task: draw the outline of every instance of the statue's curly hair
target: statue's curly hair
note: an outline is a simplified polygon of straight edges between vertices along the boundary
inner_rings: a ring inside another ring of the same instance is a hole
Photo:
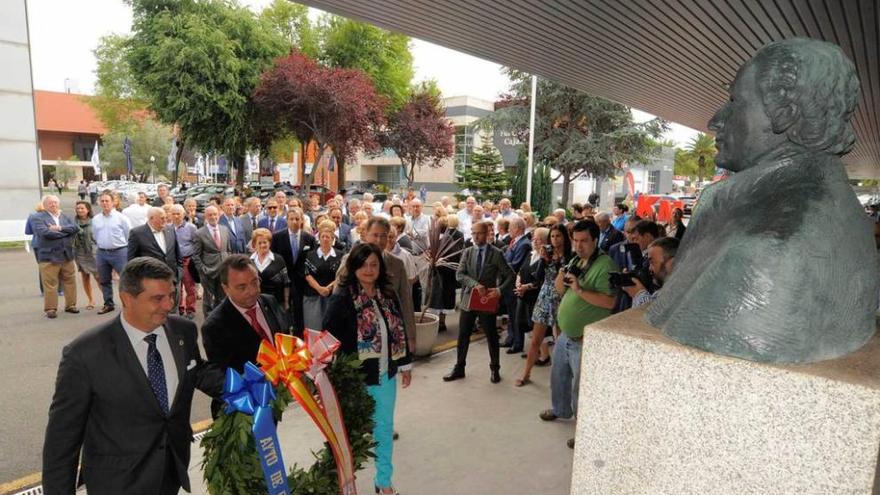
[[[855,142],[855,134],[849,121],[859,99],[860,84],[854,66],[837,44],[800,37],[766,44],[754,57],[757,71],[756,78],[766,112],[770,119],[775,133],[785,133],[789,140],[810,150],[842,155],[850,151]]]

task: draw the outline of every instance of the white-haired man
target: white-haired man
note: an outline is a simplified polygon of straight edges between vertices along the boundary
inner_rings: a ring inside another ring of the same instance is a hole
[[[77,299],[73,244],[74,239],[80,228],[67,216],[60,211],[60,201],[57,196],[47,195],[42,199],[43,211],[34,215],[31,225],[39,246],[36,256],[39,266],[41,280],[44,288],[44,310],[47,317],[53,319],[57,317],[58,289],[59,283],[63,285],[65,300],[65,313],[79,313],[76,307]]]

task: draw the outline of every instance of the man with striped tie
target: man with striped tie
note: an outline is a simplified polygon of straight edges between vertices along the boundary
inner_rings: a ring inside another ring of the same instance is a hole
[[[124,308],[120,316],[80,335],[63,349],[44,442],[42,482],[44,494],[73,494],[77,486],[77,467],[81,457],[79,481],[84,481],[89,494],[177,494],[180,488],[190,491],[188,472],[191,442],[190,413],[195,387],[215,398],[222,394],[224,374],[218,366],[203,361],[198,347],[196,325],[185,319],[168,315],[174,307],[174,272],[164,263],[148,256],[130,260],[120,276],[119,291]]]

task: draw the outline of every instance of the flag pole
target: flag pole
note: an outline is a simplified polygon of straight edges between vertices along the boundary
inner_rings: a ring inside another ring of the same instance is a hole
[[[531,204],[533,170],[534,152],[535,117],[536,107],[537,79],[536,75],[532,75],[531,82],[531,92],[529,138],[528,151],[528,155],[526,195],[526,202]]]

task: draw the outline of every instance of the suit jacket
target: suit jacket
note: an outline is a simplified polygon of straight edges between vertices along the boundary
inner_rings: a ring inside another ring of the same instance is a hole
[[[243,227],[245,243],[247,248],[252,238],[253,230],[255,230],[254,225],[252,221],[249,213],[245,213],[238,217],[241,221]],[[257,217],[257,224],[259,221],[259,214]]]
[[[208,360],[225,370],[230,367],[239,372],[243,371],[244,364],[249,361],[256,362],[257,352],[262,341],[247,319],[239,312],[228,298],[224,298],[220,304],[214,308],[205,320],[201,330],[202,341]],[[258,298],[258,303],[265,317],[273,338],[276,333],[286,333],[289,326],[288,319],[281,305],[271,295],[261,294]],[[212,412],[215,416],[223,402],[215,399],[212,403]]]
[[[63,349],[44,442],[42,481],[44,494],[74,494],[77,477],[77,464],[82,453],[82,476],[91,495],[116,494],[152,495],[158,493],[167,467],[173,464],[182,487],[189,492],[190,486],[187,470],[189,466],[192,435],[190,416],[194,388],[216,397],[222,394],[224,375],[219,367],[203,362],[198,346],[196,325],[192,322],[172,316],[164,324],[177,370],[179,384],[168,415],[162,410],[118,316],[112,320],[83,333]]]
[[[607,234],[602,239],[598,246],[604,253],[608,254],[611,247],[620,242],[625,240],[624,234],[613,226],[609,226],[609,230]]]
[[[220,215],[219,224],[225,226],[229,230],[230,236],[231,252],[236,253],[247,253],[246,242],[246,234],[241,218],[233,216],[230,220],[226,215]]]
[[[130,229],[128,244],[128,260],[142,256],[146,256],[154,258],[164,262],[170,268],[177,279],[178,273],[178,268],[182,266],[182,258],[181,258],[174,227],[170,226],[163,227],[163,232],[167,251],[163,252],[152,233],[152,229],[149,223]]]
[[[272,233],[278,232],[283,230],[287,230],[287,225],[285,219],[282,215],[278,215],[273,219],[271,219],[267,216],[262,216],[258,221],[258,228],[265,228],[269,229]]]
[[[317,249],[318,244],[315,238],[310,234],[301,229],[299,243],[298,247],[299,251],[294,259],[291,249],[289,230],[285,228],[284,230],[275,233],[272,240],[271,251],[281,256],[284,260],[287,266],[288,273],[293,289],[291,296],[302,297],[303,291],[306,284],[304,274],[305,258],[309,251]]]
[[[351,235],[352,227],[343,222],[339,227],[338,225],[339,237],[336,242],[341,245],[345,251],[351,250],[353,241]]]
[[[218,225],[220,232],[221,244],[222,248],[218,248],[207,225],[198,229],[196,233],[193,237],[193,253],[191,258],[201,277],[214,278],[218,277],[217,270],[221,261],[231,253],[230,233],[225,226]]]
[[[188,216],[185,217],[185,220],[189,222],[194,224],[197,228],[201,228],[205,224],[204,217],[201,213],[196,213],[195,218],[191,218]]]
[[[488,243],[485,247],[485,257],[481,271],[477,272],[477,258],[478,246],[472,246],[466,249],[463,254],[455,277],[462,286],[462,294],[461,309],[469,312],[469,304],[472,291],[476,285],[481,284],[488,288],[497,288],[503,293],[511,287],[514,282],[515,275],[506,261],[502,251]]]
[[[504,257],[510,266],[513,272],[517,273],[521,267],[528,259],[531,253],[531,241],[528,235],[523,234],[504,254]]]
[[[75,236],[79,231],[79,227],[69,217],[62,213],[59,214],[60,231],[48,230],[51,226],[55,225],[55,221],[47,211],[34,213],[29,219],[34,238],[39,241],[33,244],[38,262],[63,263],[74,259],[73,241]]]

